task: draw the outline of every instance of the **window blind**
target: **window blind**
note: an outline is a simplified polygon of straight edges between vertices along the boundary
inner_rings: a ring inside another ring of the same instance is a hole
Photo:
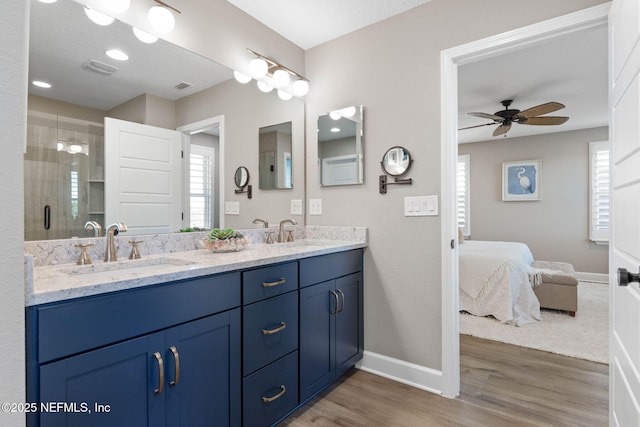
[[[207,155],[195,153],[190,153],[190,180],[189,184],[190,198],[190,227],[211,228],[212,210],[211,212],[212,200],[212,178],[213,168],[212,157]]]
[[[460,155],[458,158],[456,174],[456,214],[458,227],[462,230],[462,232],[465,237],[470,235],[470,224],[469,220],[470,204],[470,184],[469,180],[470,170],[470,155]]]

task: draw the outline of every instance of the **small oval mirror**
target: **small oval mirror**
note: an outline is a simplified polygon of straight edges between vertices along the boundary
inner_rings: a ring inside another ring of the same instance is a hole
[[[249,180],[249,173],[246,167],[242,166],[241,166],[236,169],[234,178],[235,184],[239,189],[243,189],[248,184]]]
[[[390,176],[398,177],[408,172],[412,162],[410,154],[404,147],[394,146],[389,149],[384,155],[381,164],[383,171]]]

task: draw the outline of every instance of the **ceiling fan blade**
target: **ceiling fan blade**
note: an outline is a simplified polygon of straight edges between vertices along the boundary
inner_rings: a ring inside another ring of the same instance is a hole
[[[516,118],[525,118],[527,119],[532,117],[546,114],[565,108],[563,104],[556,102],[549,102],[522,111],[514,116]]]
[[[504,118],[493,114],[484,113],[480,112],[469,112],[468,114],[476,117],[485,118],[490,120],[494,120],[494,122],[496,122],[500,123],[504,121]]]
[[[461,130],[471,129],[474,128],[481,127],[489,125],[494,125],[497,123],[493,122],[491,123],[487,123],[479,125],[471,126],[457,129],[460,131]]]
[[[508,124],[502,124],[494,130],[493,135],[494,137],[506,134],[510,129],[511,128],[511,124],[510,123]]]
[[[565,123],[570,117],[552,116],[547,116],[545,117],[532,117],[518,122],[519,124],[532,125],[559,125]]]

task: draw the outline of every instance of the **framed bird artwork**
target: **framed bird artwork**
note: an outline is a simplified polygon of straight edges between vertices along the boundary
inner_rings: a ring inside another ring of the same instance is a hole
[[[526,161],[514,161],[502,163],[502,201],[531,201],[540,200],[540,192],[542,164],[542,160],[530,160]]]

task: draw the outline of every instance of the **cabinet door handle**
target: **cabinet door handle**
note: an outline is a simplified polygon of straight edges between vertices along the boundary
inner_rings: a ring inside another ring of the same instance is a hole
[[[158,395],[163,391],[164,383],[164,366],[162,357],[160,353],[156,352],[153,354],[157,362],[158,369],[159,375],[159,380],[158,378],[159,386],[154,391],[154,395]]]
[[[331,290],[330,293],[334,296],[335,300],[335,310],[331,311],[330,314],[333,315],[337,313],[338,312],[339,302],[338,294],[335,291]]]
[[[274,401],[278,399],[283,396],[286,392],[286,387],[283,385],[280,386],[281,391],[275,395],[271,397],[264,397],[264,396],[261,398],[263,403],[269,403]]]
[[[285,329],[286,327],[286,323],[283,321],[282,321],[279,326],[273,329],[269,330],[263,329],[262,332],[263,335],[269,335],[277,333]]]
[[[169,385],[172,387],[176,386],[179,382],[180,376],[180,363],[179,354],[176,347],[172,346],[168,348],[171,352],[174,358],[175,368],[175,373],[174,380],[170,381]]]
[[[339,309],[337,309],[337,313],[339,313],[343,311],[344,310],[345,302],[345,296],[342,290],[338,289],[337,292],[338,293],[340,294],[342,303]]]
[[[280,280],[273,282],[264,282],[263,281],[262,286],[266,288],[271,287],[278,286],[283,284],[286,283],[286,279],[285,278],[281,278]]]

